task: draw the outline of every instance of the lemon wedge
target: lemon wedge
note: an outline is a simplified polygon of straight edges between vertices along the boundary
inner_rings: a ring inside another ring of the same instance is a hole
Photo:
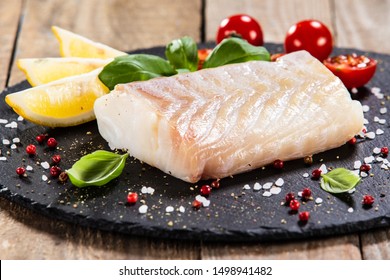
[[[87,73],[104,66],[112,61],[112,59],[81,58],[75,57],[63,57],[59,58],[34,58],[18,59],[17,64],[18,68],[23,71],[27,79],[31,86],[36,86],[44,84],[67,77]]]
[[[76,57],[99,58],[105,59],[108,58],[113,58],[119,56],[126,55],[126,53],[120,51],[98,42],[93,41],[80,35],[52,25],[52,30],[54,34],[58,40],[60,44],[60,52],[61,56],[66,57]]]
[[[109,92],[109,89],[99,80],[98,76],[102,69],[101,67],[91,72],[84,74],[65,78],[42,85],[7,95],[5,98],[6,103],[18,114],[28,120],[37,124],[52,127],[63,127],[81,124],[95,119],[93,108],[94,103],[97,98]]]

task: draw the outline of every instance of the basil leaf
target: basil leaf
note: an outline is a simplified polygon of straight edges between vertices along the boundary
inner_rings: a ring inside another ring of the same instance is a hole
[[[263,47],[259,47],[251,45],[245,40],[237,38],[227,38],[217,45],[210,54],[205,61],[203,65],[203,69],[216,67],[228,64],[244,62],[254,60],[259,60],[270,61],[270,55],[268,51]]]
[[[321,174],[321,179],[320,184],[322,189],[328,192],[333,193],[339,193],[346,192],[352,189],[360,182],[361,178],[357,175],[351,171],[344,168],[337,168],[327,173],[322,175]]]
[[[186,36],[179,39],[173,40],[166,46],[165,55],[174,68],[179,69],[187,69],[190,71],[196,71],[198,64],[198,59],[197,46],[195,41],[190,37]]]
[[[132,55],[121,56],[114,59],[111,63],[107,64],[99,74],[99,78],[110,90],[114,89],[115,85],[122,83],[127,83],[135,81],[142,81],[161,76],[170,76],[176,74],[177,72],[167,61],[158,56],[143,54],[134,54]]]
[[[125,164],[126,159],[128,156],[128,154],[121,155],[103,150],[99,150],[84,156],[79,159],[72,167],[72,168],[66,171],[72,184],[78,187],[95,186],[102,186],[106,184],[113,179],[117,177],[121,174]]]

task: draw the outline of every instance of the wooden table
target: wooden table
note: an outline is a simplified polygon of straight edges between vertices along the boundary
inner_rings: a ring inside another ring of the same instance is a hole
[[[189,1],[179,0],[84,0],[0,0],[0,90],[26,79],[14,64],[17,58],[59,56],[57,43],[51,32],[50,27],[56,25],[121,50],[130,50],[158,45],[164,45],[171,40],[186,35],[192,36],[198,41],[213,40],[219,22],[226,16],[241,12],[247,13],[257,18],[261,22],[266,42],[283,42],[286,31],[291,24],[306,18],[314,18],[322,21],[330,27],[335,37],[335,45],[341,47],[350,47],[390,54],[390,0],[288,0],[252,0],[193,0]],[[262,243],[220,243],[169,241],[129,236],[89,229],[47,218],[0,198],[0,259],[7,259],[390,259],[390,229],[385,229],[328,238],[286,242]]]

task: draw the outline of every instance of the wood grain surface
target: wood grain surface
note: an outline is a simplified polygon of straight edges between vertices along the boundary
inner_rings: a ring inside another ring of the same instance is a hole
[[[329,26],[335,37],[335,45],[341,47],[350,47],[390,54],[390,16],[390,0],[265,0],[261,1],[251,0],[176,0],[91,0],[87,1],[71,0],[13,0],[0,2],[0,89],[11,86],[25,79],[24,75],[17,68],[15,63],[18,58],[59,56],[58,44],[51,32],[50,27],[56,25],[121,50],[130,50],[158,45],[164,45],[172,39],[188,35],[200,42],[203,38],[207,41],[214,40],[219,22],[228,15],[239,13],[247,13],[257,18],[262,25],[266,42],[282,43],[289,26],[302,19],[313,18],[320,20]],[[286,242],[254,243],[223,243],[170,241],[130,236],[99,231],[47,218],[6,200],[0,197],[0,259],[390,259],[390,229],[319,239],[314,239]]]

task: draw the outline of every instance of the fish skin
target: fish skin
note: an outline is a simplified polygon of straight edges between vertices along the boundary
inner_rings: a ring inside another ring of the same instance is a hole
[[[201,179],[221,178],[255,169],[271,163],[277,159],[285,161],[300,158],[334,148],[339,147],[360,132],[363,126],[363,112],[360,102],[352,100],[349,93],[340,80],[316,59],[304,50],[283,56],[276,62],[253,61],[230,65],[146,81],[118,85],[110,94],[100,97],[95,103],[94,109],[100,134],[107,140],[111,148],[127,149],[131,155],[146,163],[187,182],[196,182]]]

